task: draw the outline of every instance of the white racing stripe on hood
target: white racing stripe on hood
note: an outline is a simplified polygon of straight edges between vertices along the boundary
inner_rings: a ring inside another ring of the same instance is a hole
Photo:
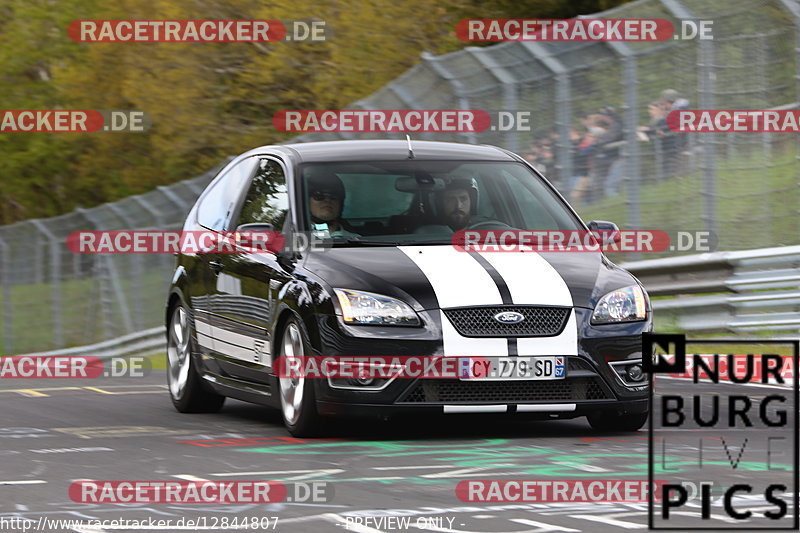
[[[484,252],[479,254],[489,262],[506,282],[514,304],[519,305],[538,305],[573,306],[573,301],[569,287],[556,269],[536,252]]]
[[[483,305],[502,305],[502,298],[498,289],[488,272],[467,253],[458,251],[450,244],[440,246],[399,246],[398,249],[408,256],[425,275],[433,289],[440,308]],[[507,356],[508,351],[506,338],[467,338],[460,335],[441,311],[440,316],[443,333],[443,346],[445,355]]]
[[[489,252],[481,254],[495,269],[506,282],[514,304],[521,305],[533,305],[574,306],[569,287],[557,270],[536,252]],[[574,311],[572,311],[565,327],[560,335],[553,337],[517,338],[518,355],[522,356],[533,355],[578,355],[577,325]]]
[[[502,298],[496,285],[487,271],[466,252],[460,252],[451,245],[439,246],[399,246],[398,249],[407,255],[427,277],[432,286],[440,308],[482,305],[502,305]]]

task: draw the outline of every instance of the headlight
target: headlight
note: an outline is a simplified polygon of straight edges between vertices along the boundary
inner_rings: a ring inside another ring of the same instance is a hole
[[[626,322],[644,320],[646,317],[646,298],[643,291],[639,285],[632,285],[608,293],[601,298],[596,307],[591,320],[592,324],[602,324]]]
[[[420,325],[420,320],[415,311],[408,305],[400,300],[372,293],[345,289],[334,289],[342,310],[342,317],[345,323],[354,324],[416,326]]]

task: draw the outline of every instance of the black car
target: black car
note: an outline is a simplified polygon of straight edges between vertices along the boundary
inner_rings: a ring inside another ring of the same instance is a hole
[[[616,226],[607,222],[585,225],[546,179],[517,155],[497,147],[421,141],[367,140],[265,146],[240,155],[221,170],[189,212],[183,231],[225,232],[276,229],[290,245],[270,253],[180,253],[167,300],[168,381],[172,402],[181,413],[219,410],[227,396],[279,408],[289,431],[296,436],[318,433],[323,415],[390,416],[397,414],[481,412],[552,419],[586,416],[594,428],[604,430],[637,430],[648,417],[647,379],[642,370],[642,333],[653,329],[649,299],[637,280],[598,252],[465,253],[452,243],[458,230],[540,229],[574,231]],[[492,363],[492,375],[412,379],[367,377],[314,379],[276,373],[282,357],[323,356],[437,356],[484,357]],[[501,374],[499,365],[540,366],[548,366],[546,373]],[[312,239],[321,246],[300,246]]]

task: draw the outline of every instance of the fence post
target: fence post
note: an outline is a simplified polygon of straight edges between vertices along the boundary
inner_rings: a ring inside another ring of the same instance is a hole
[[[454,78],[450,71],[436,60],[434,55],[426,51],[420,55],[423,64],[429,68],[436,74],[451,86],[453,95],[458,101],[459,108],[466,110],[470,109],[470,103],[469,98],[465,95],[466,91],[462,82]],[[468,143],[477,144],[477,136],[475,132],[458,132]]]
[[[513,112],[520,111],[519,104],[518,85],[514,76],[506,69],[499,65],[491,55],[487,52],[485,48],[467,47],[465,51],[474,57],[502,86],[504,107],[506,111]],[[519,131],[512,130],[505,131],[505,148],[515,152],[520,152]],[[527,140],[530,144],[530,135]]]
[[[701,216],[705,229],[711,232],[716,232],[717,219],[716,210],[716,145],[718,133],[705,133],[698,136],[698,142],[702,147],[701,163],[699,165],[702,175],[703,212]],[[698,109],[714,109],[715,105],[714,93],[715,89],[714,54],[714,40],[699,40],[698,51]],[[661,2],[675,18],[680,19],[697,21],[697,17],[679,0],[661,0]]]
[[[159,211],[155,209],[148,203],[144,199],[141,195],[136,195],[131,197],[148,212],[152,215],[156,222],[155,227],[158,228],[162,228],[164,225],[163,215]]]
[[[129,306],[120,282],[120,277],[112,258],[105,254],[98,256],[98,261],[103,263],[109,277],[109,281],[112,288],[112,296],[116,296],[117,303],[119,307],[125,333],[130,333],[134,331],[133,324],[131,319]],[[96,229],[100,229],[100,225],[97,222],[92,210],[78,208],[77,211],[93,225]],[[101,287],[101,291],[109,290],[107,288]]]
[[[10,263],[7,243],[0,236],[0,282],[2,286],[3,318],[3,341],[4,351],[6,354],[13,353],[13,316],[11,296],[10,277]]]
[[[45,263],[44,254],[44,247],[41,241],[41,236],[38,232],[35,237],[34,248],[33,271],[33,284],[45,284],[44,267]]]
[[[800,4],[795,0],[780,0],[780,2],[787,11],[793,16],[795,27],[795,57],[796,61],[794,78],[796,91],[795,106],[800,105]],[[795,157],[797,164],[800,165],[800,136],[796,136],[797,155]],[[796,184],[800,187],[800,181]],[[794,218],[797,222],[797,217]]]
[[[717,225],[716,202],[716,140],[718,135],[714,133],[707,133],[700,137],[700,141],[703,147],[702,171],[704,204],[704,211],[705,229],[715,234]],[[698,90],[701,109],[715,109],[714,89],[715,85],[714,80],[715,76],[714,67],[714,49],[712,40],[701,40],[699,44],[699,86]]]
[[[143,328],[143,312],[142,301],[143,291],[142,280],[143,276],[142,259],[139,254],[131,254],[132,270],[131,275],[133,307],[133,322],[136,330]],[[135,229],[135,224],[130,217],[120,206],[115,203],[106,203],[104,205],[125,223],[128,229],[132,230]]]
[[[540,62],[554,74],[556,81],[556,95],[555,99],[556,111],[556,126],[559,132],[558,153],[556,160],[556,166],[559,178],[563,183],[570,183],[573,176],[573,153],[571,144],[570,133],[572,125],[572,109],[570,95],[571,89],[569,71],[560,61],[550,55],[546,48],[541,43],[529,41],[522,41],[521,45],[533,58]]]
[[[189,210],[189,206],[185,200],[184,200],[168,187],[164,186],[158,186],[157,189],[160,192],[181,209],[181,214],[180,219],[184,219]]]
[[[417,107],[414,98],[410,95],[405,87],[394,82],[391,82],[385,87],[389,90],[394,93],[396,97],[404,103],[409,109],[417,109]],[[419,132],[419,138],[425,139],[427,135],[423,132]]]
[[[623,42],[608,42],[609,47],[622,57],[623,63],[623,76],[624,98],[623,109],[624,113],[623,124],[625,143],[623,147],[623,156],[625,164],[625,181],[627,185],[627,226],[638,229],[641,224],[640,199],[641,165],[639,143],[637,132],[639,121],[638,81],[636,56],[630,46]],[[631,259],[637,259],[634,255]]]
[[[61,288],[60,284],[61,278],[61,250],[59,249],[62,244],[56,235],[52,233],[42,221],[38,219],[34,219],[30,221],[48,241],[51,260],[50,263],[51,298],[53,325],[54,343],[57,348],[62,348],[64,343],[61,311],[62,313]]]

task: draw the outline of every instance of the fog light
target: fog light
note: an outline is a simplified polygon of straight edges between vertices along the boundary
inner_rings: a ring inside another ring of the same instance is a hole
[[[358,378],[350,379],[351,384],[355,385],[364,386],[368,386],[373,384],[375,380],[374,378],[365,378],[361,377],[363,378]]]
[[[631,380],[635,382],[642,381],[644,377],[644,374],[642,366],[638,364],[634,364],[627,367],[627,372],[628,376]]]
[[[352,378],[348,379],[349,384],[359,386],[368,386],[372,385],[375,381],[375,379],[369,376],[369,371],[365,368],[360,368],[357,373],[357,377]]]

